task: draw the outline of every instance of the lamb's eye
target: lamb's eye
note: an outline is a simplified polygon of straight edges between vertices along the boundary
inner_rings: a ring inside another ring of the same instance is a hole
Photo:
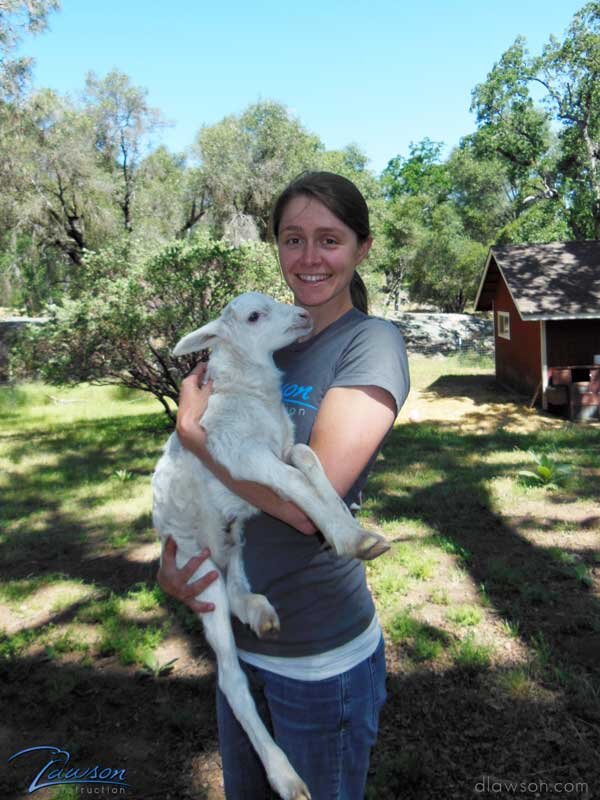
[[[260,313],[256,311],[255,311],[250,314],[248,318],[248,322],[252,322],[250,323],[256,322],[259,318],[260,317]]]

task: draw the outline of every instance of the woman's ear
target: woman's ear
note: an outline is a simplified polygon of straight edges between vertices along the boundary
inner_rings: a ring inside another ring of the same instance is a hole
[[[357,261],[355,266],[358,266],[367,256],[371,248],[373,241],[372,236],[368,236],[366,240],[359,244],[358,249]]]

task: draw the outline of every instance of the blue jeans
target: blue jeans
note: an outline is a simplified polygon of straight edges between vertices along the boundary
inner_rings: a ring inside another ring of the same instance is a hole
[[[363,800],[371,749],[377,737],[379,713],[386,699],[384,642],[382,638],[375,652],[368,658],[349,671],[322,681],[304,681],[287,678],[241,662],[260,715],[296,771],[308,786],[313,800]],[[220,746],[227,800],[266,800],[275,796],[270,789],[263,767],[245,733],[234,716],[224,695],[217,689],[217,710]]]

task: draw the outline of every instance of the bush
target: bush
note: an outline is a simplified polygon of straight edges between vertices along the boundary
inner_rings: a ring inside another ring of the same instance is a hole
[[[160,401],[170,417],[175,417],[169,399],[177,404],[180,381],[196,360],[195,356],[173,357],[170,350],[182,336],[218,315],[226,303],[241,292],[255,290],[283,299],[287,294],[273,251],[267,244],[253,242],[234,247],[205,235],[190,241],[172,243],[155,256],[136,258],[126,245],[97,253],[89,253],[76,280],[60,303],[47,305],[44,313],[50,320],[38,329],[27,331],[16,349],[15,370],[34,370],[46,381],[53,384],[94,383],[111,383],[152,393]]]

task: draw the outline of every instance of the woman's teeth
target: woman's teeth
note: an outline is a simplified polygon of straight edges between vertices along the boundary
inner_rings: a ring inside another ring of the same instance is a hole
[[[299,274],[298,276],[300,280],[307,282],[314,283],[320,282],[327,279],[331,276],[326,274],[316,275],[312,274],[306,275]]]

